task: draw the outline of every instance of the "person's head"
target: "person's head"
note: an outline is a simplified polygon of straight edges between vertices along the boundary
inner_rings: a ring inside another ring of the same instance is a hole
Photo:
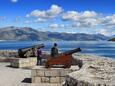
[[[54,43],[55,48],[57,45],[57,43]]]

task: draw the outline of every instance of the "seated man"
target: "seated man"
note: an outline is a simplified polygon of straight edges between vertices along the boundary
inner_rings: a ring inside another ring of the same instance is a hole
[[[59,54],[58,53],[57,43],[54,43],[54,45],[51,49],[51,57],[55,57]]]

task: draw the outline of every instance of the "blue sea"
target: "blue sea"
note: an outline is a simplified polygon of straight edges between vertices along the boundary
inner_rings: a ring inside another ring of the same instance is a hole
[[[108,57],[115,58],[115,42],[105,41],[57,41],[59,42],[55,41],[58,45],[59,51],[63,52],[68,50],[80,47],[82,49],[81,53],[88,54],[92,54],[102,56]],[[34,45],[43,43],[45,46],[43,49],[45,51],[50,51],[51,47],[53,46],[54,40],[53,42],[51,41],[0,41],[0,50],[8,50],[6,49],[11,50],[17,50],[17,49],[26,47]]]

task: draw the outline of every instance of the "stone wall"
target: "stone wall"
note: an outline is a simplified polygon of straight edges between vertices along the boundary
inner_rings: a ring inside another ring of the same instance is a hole
[[[59,68],[55,68],[47,69],[42,67],[39,67],[32,69],[32,83],[61,83],[65,81],[65,76],[70,73],[77,70],[78,69],[74,67],[74,68],[67,69]]]
[[[0,50],[0,56],[3,57],[17,57],[18,55],[18,54],[17,50]]]
[[[27,58],[14,58],[11,62],[11,66],[14,67],[19,68],[26,67],[30,67],[35,66],[37,62],[37,58],[35,57],[31,57]]]

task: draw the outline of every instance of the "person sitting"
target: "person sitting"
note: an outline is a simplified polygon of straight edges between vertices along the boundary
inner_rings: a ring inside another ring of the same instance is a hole
[[[54,43],[54,45],[51,49],[51,57],[55,57],[59,54],[58,53],[57,43]]]
[[[39,48],[38,47],[36,52],[37,58],[37,65],[42,65],[42,50]]]

